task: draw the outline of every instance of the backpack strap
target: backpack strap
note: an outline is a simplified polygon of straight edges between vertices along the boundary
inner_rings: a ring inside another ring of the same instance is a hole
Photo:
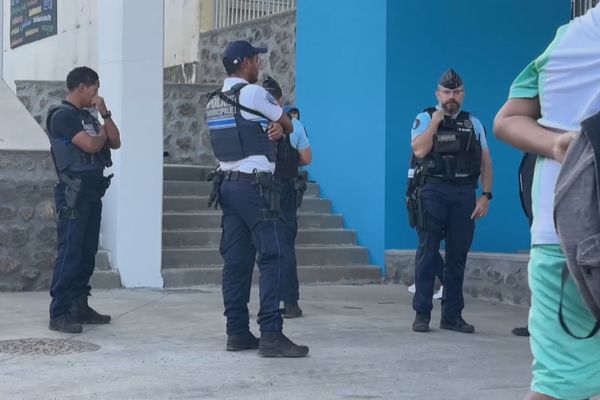
[[[579,340],[588,339],[594,336],[600,329],[600,320],[597,320],[595,325],[591,331],[587,336],[578,336],[572,333],[572,332],[568,327],[564,319],[563,312],[564,287],[569,275],[569,271],[567,266],[565,266],[562,271],[561,288],[560,298],[559,305],[559,320],[562,327],[570,336],[574,338]]]
[[[600,112],[582,122],[582,134],[584,134],[592,146],[594,154],[596,173],[596,191],[600,190],[600,182],[597,181],[600,176]],[[559,308],[559,319],[562,327],[569,335],[577,339],[587,339],[593,337],[600,329],[600,319],[596,321],[595,325],[591,332],[586,336],[577,336],[573,334],[566,324],[563,317],[563,304],[564,286],[569,276],[569,271],[567,266],[565,266],[562,273],[561,292]]]
[[[243,87],[248,85],[245,83],[239,83],[234,85],[230,90],[224,93],[223,91],[219,90],[217,93],[221,99],[225,102],[237,108],[246,112],[265,119],[269,121],[271,120],[263,114],[258,111],[249,108],[241,104],[237,101],[231,100],[225,93],[235,94],[237,99]]]

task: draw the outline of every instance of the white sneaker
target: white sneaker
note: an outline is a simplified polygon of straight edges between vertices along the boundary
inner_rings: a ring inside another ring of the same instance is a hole
[[[411,293],[415,293],[416,291],[416,287],[414,283],[413,285],[412,285],[408,287],[408,291]]]
[[[433,299],[436,300],[441,300],[443,295],[443,286],[440,286],[439,290],[435,293],[434,292]]]

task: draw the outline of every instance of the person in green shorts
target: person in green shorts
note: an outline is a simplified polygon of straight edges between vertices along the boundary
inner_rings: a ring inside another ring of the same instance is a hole
[[[533,223],[531,229],[532,243],[529,266],[529,285],[532,293],[529,317],[530,343],[533,356],[531,391],[526,400],[546,399],[581,400],[600,394],[600,334],[585,340],[577,340],[566,333],[559,323],[558,314],[561,286],[561,273],[566,263],[554,225],[553,216],[554,191],[561,164],[569,145],[579,130],[581,121],[600,111],[600,6],[595,6],[584,15],[559,28],[555,37],[547,49],[518,75],[510,89],[509,98],[495,118],[494,131],[498,138],[521,150],[538,154],[532,188]],[[564,292],[564,315],[568,326],[578,335],[587,334],[594,325],[595,320],[583,301],[573,280],[569,277]]]

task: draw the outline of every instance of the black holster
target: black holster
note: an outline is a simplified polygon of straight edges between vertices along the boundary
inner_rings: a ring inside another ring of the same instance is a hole
[[[280,184],[273,174],[266,172],[256,172],[254,175],[254,179],[253,184],[256,188],[258,192],[265,201],[268,207],[260,211],[262,220],[269,220],[282,219],[282,215],[280,209]]]
[[[424,211],[422,201],[421,190],[424,183],[424,178],[421,172],[422,172],[420,168],[416,168],[413,178],[409,178],[406,196],[406,203],[409,225],[411,227],[419,230],[424,228]]]
[[[301,176],[299,176],[294,179],[294,188],[296,191],[296,208],[300,208],[302,204],[303,200],[304,194],[307,188],[307,185],[305,179]]]
[[[82,185],[82,179],[78,177],[76,178],[72,178],[64,174],[59,174],[59,181],[65,184],[66,187],[65,192],[65,197],[66,205],[58,210],[59,218],[63,218],[76,219],[78,216],[78,209],[79,201],[81,197]]]
[[[105,194],[111,183],[111,181],[114,176],[114,174],[110,174],[110,175],[101,178],[98,183],[98,193],[100,198],[102,198]]]
[[[220,187],[223,180],[223,172],[217,169],[213,169],[215,170],[210,171],[207,177],[207,181],[211,182],[213,183],[213,187],[208,200],[208,207],[210,208],[214,205],[214,210],[218,209],[220,198]]]

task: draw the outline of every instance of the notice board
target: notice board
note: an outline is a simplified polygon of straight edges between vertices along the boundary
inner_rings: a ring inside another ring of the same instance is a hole
[[[57,0],[10,0],[10,48],[14,48],[57,34]]]

